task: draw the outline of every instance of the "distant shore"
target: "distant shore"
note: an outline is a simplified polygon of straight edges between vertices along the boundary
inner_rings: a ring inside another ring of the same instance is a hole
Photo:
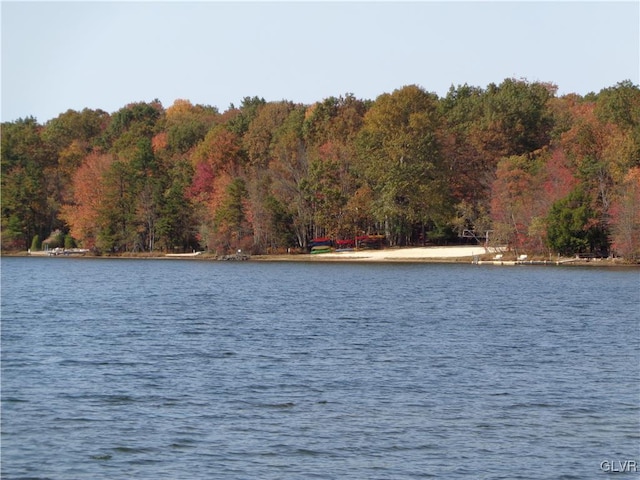
[[[245,260],[263,262],[314,262],[401,263],[473,263],[483,265],[563,265],[586,266],[640,266],[640,265],[627,263],[619,259],[584,259],[573,257],[555,258],[529,257],[525,255],[517,256],[508,253],[502,254],[500,250],[492,247],[487,249],[480,245],[468,246],[399,247],[376,250],[356,250],[318,254],[299,254],[233,255],[217,256],[211,253],[197,252],[190,254],[160,254],[152,252],[95,256],[89,253],[78,255],[72,253],[68,255],[61,254],[57,257],[120,259],[150,259],[214,261],[229,260]],[[36,252],[4,252],[2,256],[50,256],[50,252],[38,251]]]

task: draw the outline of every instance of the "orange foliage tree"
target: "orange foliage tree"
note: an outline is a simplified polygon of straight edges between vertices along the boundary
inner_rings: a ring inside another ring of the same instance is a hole
[[[62,206],[60,216],[69,226],[71,235],[85,248],[95,248],[101,226],[101,215],[106,192],[104,179],[114,160],[111,155],[98,152],[94,152],[87,156],[73,176],[73,202]]]

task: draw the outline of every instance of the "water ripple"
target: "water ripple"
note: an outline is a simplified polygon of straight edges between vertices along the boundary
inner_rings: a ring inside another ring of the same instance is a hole
[[[2,258],[2,478],[244,479],[319,478],[363,479],[416,478],[592,478],[602,473],[598,464],[607,459],[638,460],[640,349],[637,320],[637,273],[555,268],[494,269],[467,265],[254,264]],[[84,289],[62,289],[52,298],[42,286],[56,284],[60,278],[72,279]],[[23,275],[37,264],[37,275]]]

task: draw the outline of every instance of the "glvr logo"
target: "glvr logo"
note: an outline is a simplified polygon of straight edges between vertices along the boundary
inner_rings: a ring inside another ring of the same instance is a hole
[[[635,460],[617,461],[611,461],[605,460],[600,463],[600,467],[604,472],[611,473],[621,473],[638,472],[638,465]]]

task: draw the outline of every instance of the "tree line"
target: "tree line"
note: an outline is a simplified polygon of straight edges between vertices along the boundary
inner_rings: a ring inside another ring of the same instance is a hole
[[[640,260],[640,88],[628,80],[585,96],[574,94],[559,96],[554,84],[509,79],[483,88],[460,84],[441,97],[413,84],[367,101],[350,94],[327,98],[310,105],[248,97],[223,112],[214,107],[178,100],[166,109],[159,101],[132,103],[111,114],[100,110],[68,111],[41,125],[32,117],[2,124],[1,166],[2,182],[2,250],[38,248],[43,240],[57,246],[78,246],[100,252],[182,251],[205,250],[222,254],[239,249],[255,253],[281,252],[291,248],[306,249],[316,236],[340,240],[368,234],[384,235],[389,245],[447,244],[468,237],[530,253],[615,255]]]

